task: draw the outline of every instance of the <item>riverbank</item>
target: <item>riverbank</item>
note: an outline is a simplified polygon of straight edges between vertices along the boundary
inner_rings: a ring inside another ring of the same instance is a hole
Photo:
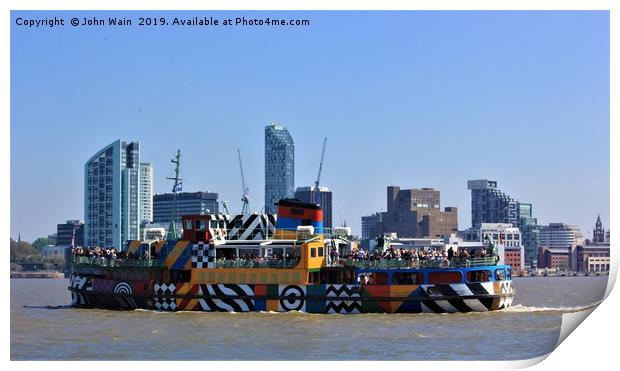
[[[35,278],[56,279],[60,279],[64,278],[64,273],[57,271],[19,271],[21,272],[14,271],[10,271],[10,278]]]

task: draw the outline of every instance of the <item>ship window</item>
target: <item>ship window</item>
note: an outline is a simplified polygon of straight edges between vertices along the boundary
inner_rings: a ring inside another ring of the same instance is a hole
[[[185,220],[184,223],[184,229],[189,230],[193,229],[192,220]]]
[[[206,221],[204,220],[196,220],[195,226],[197,231],[205,231],[206,229]]]
[[[211,220],[209,224],[209,228],[212,229],[218,228],[218,221],[216,220]]]
[[[219,223],[219,227],[221,228],[225,228],[225,224],[224,220],[220,220]]]
[[[316,257],[316,248],[311,248],[311,257],[314,257],[312,258]]]
[[[237,219],[236,221],[235,219],[235,227],[238,228],[242,228],[243,226],[243,221],[241,219]]]
[[[460,272],[430,272],[428,278],[429,276],[429,284],[455,283],[460,283],[462,279],[462,276]]]
[[[470,282],[489,282],[491,279],[491,271],[484,270],[480,270],[478,271],[468,271],[467,274],[467,281]]]
[[[393,284],[406,285],[421,284],[423,280],[422,274],[418,273],[404,272],[397,272],[393,274],[392,281]]]
[[[325,247],[322,246],[318,247],[318,255],[319,257],[323,257],[324,255],[324,248]]]
[[[507,274],[506,278],[507,280],[511,280],[512,276],[512,273],[510,268],[507,269]]]
[[[505,280],[506,278],[506,274],[504,269],[497,269],[495,273],[496,275],[496,280]]]

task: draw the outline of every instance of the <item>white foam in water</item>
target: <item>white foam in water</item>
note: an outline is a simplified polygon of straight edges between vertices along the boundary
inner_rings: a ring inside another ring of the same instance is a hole
[[[537,307],[518,305],[512,306],[508,308],[501,311],[502,312],[529,313],[527,312],[558,312],[562,313],[573,312],[578,312],[588,310],[595,307],[600,304],[603,300],[587,305],[583,306],[571,307]]]

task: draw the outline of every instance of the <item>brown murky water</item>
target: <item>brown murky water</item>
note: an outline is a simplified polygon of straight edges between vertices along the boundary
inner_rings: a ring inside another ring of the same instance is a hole
[[[500,312],[457,314],[379,314],[337,315],[294,313],[217,313],[187,312],[167,313],[141,310],[120,311],[71,308],[67,280],[11,279],[11,360],[442,360],[506,360],[532,358],[552,351],[558,339],[562,312],[600,301],[605,291],[607,276],[596,277],[532,278],[515,278],[514,283],[517,293],[512,308]]]

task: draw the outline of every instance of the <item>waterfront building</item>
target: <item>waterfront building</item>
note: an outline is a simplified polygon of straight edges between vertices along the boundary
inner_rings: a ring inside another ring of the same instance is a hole
[[[461,233],[465,241],[481,242],[486,247],[490,241],[497,249],[501,264],[510,264],[514,268],[519,270],[525,268],[525,257],[522,234],[518,227],[514,227],[511,223],[481,223],[478,228],[471,228]]]
[[[66,223],[61,224],[57,224],[57,231],[56,236],[55,245],[60,246],[69,246],[73,244],[75,246],[84,246],[84,225],[83,221],[79,220],[67,220]]]
[[[577,269],[577,264],[576,247],[583,244],[583,237],[578,227],[573,225],[569,225],[562,223],[551,223],[548,225],[541,227],[539,236],[541,249],[544,248],[554,253],[566,250],[569,255],[569,269],[576,271]],[[546,265],[548,262],[543,259]]]
[[[177,194],[176,213],[176,222],[180,223],[182,215],[194,215],[219,214],[218,193],[210,192],[182,192]],[[173,201],[174,197],[173,193],[157,194],[153,198],[153,223],[169,224],[173,218]]]
[[[367,228],[366,233],[370,238],[388,233],[395,233],[402,238],[426,238],[443,237],[447,235],[458,233],[458,219],[456,207],[447,207],[442,211],[440,207],[440,192],[431,188],[413,189],[401,189],[397,186],[387,186],[387,212],[380,213],[380,221],[373,221],[373,228]]]
[[[153,167],[151,163],[140,163],[140,170],[140,221],[141,225],[149,223],[153,220]]]
[[[593,239],[592,241],[594,244],[607,242],[606,241],[606,237],[604,228],[603,228],[601,220],[600,215],[598,215],[593,232]]]
[[[609,271],[610,263],[610,246],[608,242],[595,245],[581,245],[577,246],[577,259],[578,271],[598,272],[605,271]]]
[[[563,271],[571,270],[571,264],[572,260],[570,248],[566,247],[556,247],[552,248],[541,245],[539,255],[538,267],[541,268],[555,269]]]
[[[85,163],[84,194],[85,205],[84,210],[84,227],[85,245],[90,246],[115,247],[122,250],[125,241],[138,239],[140,235],[140,165],[139,142],[128,143],[121,140],[117,140],[97,152]]]
[[[293,198],[295,189],[294,184],[295,169],[294,164],[294,142],[290,134],[286,128],[273,122],[272,124],[265,127],[265,214],[275,214],[275,204],[280,200],[286,198]]]
[[[333,228],[332,217],[332,192],[326,187],[321,187],[317,190],[312,187],[298,187],[295,192],[295,198],[308,203],[315,203],[320,205],[323,212],[323,226],[326,228]]]

